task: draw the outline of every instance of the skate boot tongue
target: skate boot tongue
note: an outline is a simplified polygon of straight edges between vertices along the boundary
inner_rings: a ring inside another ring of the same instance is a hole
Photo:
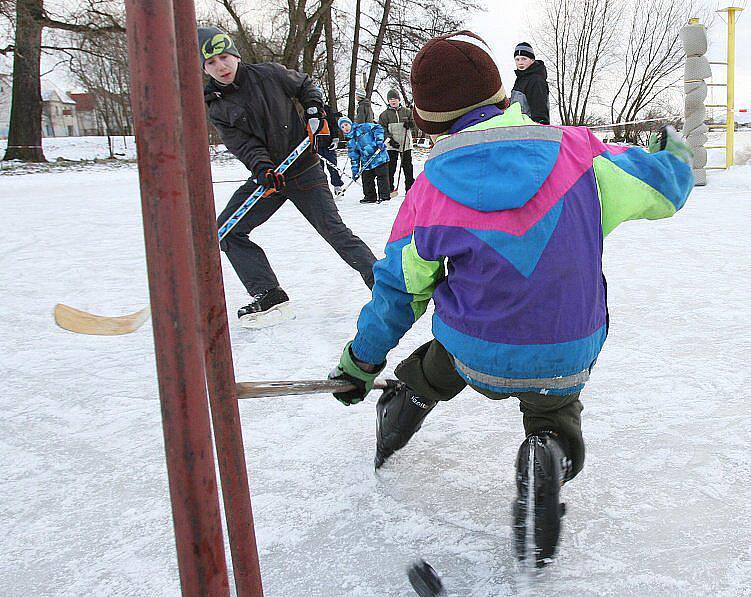
[[[374,461],[375,468],[379,469],[391,455],[406,445],[414,434],[419,430],[424,420],[437,403],[416,395],[412,390],[403,383],[399,383],[393,387],[387,388],[378,400],[376,407],[376,453]]]

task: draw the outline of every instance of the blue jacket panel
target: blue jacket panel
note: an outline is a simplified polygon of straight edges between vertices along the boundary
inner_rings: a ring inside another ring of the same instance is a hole
[[[385,144],[385,136],[383,128],[378,124],[366,122],[354,125],[348,136],[348,153],[351,163],[353,177],[357,177],[362,170],[371,170],[389,161],[389,157]],[[380,153],[376,154],[380,148]]]

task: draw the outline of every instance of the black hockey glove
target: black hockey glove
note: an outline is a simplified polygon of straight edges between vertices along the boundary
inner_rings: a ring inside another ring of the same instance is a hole
[[[409,120],[404,121],[403,125],[404,129],[410,129],[412,126],[412,122],[408,119]]]
[[[284,174],[275,172],[274,166],[270,164],[261,164],[258,168],[258,173],[256,176],[257,183],[267,188],[268,190],[281,191],[285,188],[286,183]]]

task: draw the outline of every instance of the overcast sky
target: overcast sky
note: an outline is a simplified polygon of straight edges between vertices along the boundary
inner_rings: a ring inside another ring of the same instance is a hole
[[[486,0],[487,11],[476,16],[470,23],[470,29],[482,36],[494,51],[506,92],[510,93],[514,80],[513,47],[521,41],[535,42],[532,35],[539,10],[534,0],[524,2],[505,0]],[[751,110],[751,8],[746,8],[739,16],[736,29],[736,108],[744,107]],[[726,54],[726,40],[727,24],[722,19],[716,18],[709,31],[710,45],[708,56],[710,60],[724,61]],[[703,4],[711,9],[722,8],[726,6],[746,7],[748,0],[736,0],[736,2],[724,2],[708,1]],[[713,66],[714,82],[725,83],[725,69],[721,66]],[[720,95],[720,88],[716,88],[716,95],[712,103],[723,103],[725,94]],[[721,17],[726,18],[726,13],[722,13]]]

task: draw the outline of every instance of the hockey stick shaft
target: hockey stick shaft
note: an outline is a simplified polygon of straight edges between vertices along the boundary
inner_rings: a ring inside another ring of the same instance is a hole
[[[351,180],[356,180],[344,169],[339,168],[338,165],[333,162],[325,157],[319,154],[319,157],[327,164],[336,170],[341,176],[349,178]]]
[[[357,182],[362,172],[366,171],[368,167],[378,155],[383,151],[380,147],[371,157],[365,164],[362,169],[357,176],[353,177],[351,181],[347,184],[342,192],[343,193],[355,182]]]
[[[256,189],[243,203],[224,223],[220,228],[218,234],[220,243],[240,221],[255,204],[261,198],[268,189],[260,184]],[[282,162],[274,171],[277,173],[284,173],[310,145],[310,139],[306,136],[300,143]]]
[[[274,381],[258,382],[237,382],[237,399],[260,398],[278,396],[313,394],[321,393],[344,392],[355,389],[354,385],[342,380],[319,380]],[[399,381],[391,379],[379,379],[374,382],[374,389],[384,389],[395,386]]]

